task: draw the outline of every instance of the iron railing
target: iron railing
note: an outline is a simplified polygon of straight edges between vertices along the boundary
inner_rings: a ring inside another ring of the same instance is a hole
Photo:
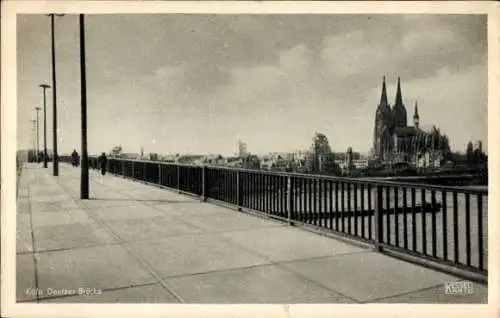
[[[488,190],[484,189],[416,184],[399,182],[277,172],[210,166],[187,165],[161,162],[108,158],[108,173],[163,186],[194,195],[231,204],[241,209],[253,210],[290,223],[303,223],[373,244],[378,250],[386,249],[400,252],[478,273],[487,277],[487,220]],[[98,169],[97,158],[89,157],[89,168]]]

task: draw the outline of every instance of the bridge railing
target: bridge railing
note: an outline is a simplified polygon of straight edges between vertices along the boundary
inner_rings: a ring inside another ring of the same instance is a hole
[[[301,223],[373,244],[378,249],[391,250],[478,273],[487,277],[487,217],[488,191],[479,189],[348,178],[242,169],[224,167],[188,165],[148,161],[117,159],[108,159],[108,171],[113,174],[162,186],[209,199],[228,203],[240,209],[256,211],[290,223]],[[97,170],[97,158],[91,157],[88,165]]]

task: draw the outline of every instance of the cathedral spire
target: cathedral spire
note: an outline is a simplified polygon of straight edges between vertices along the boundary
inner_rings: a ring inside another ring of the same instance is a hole
[[[383,76],[383,84],[381,96],[380,105],[388,105],[388,101],[387,97],[386,86],[385,76]]]
[[[414,114],[413,118],[414,126],[418,131],[419,128],[419,122],[418,105],[416,100],[415,102],[415,107]]]
[[[403,105],[401,89],[400,81],[400,77],[398,76],[397,90],[396,97],[395,105]]]

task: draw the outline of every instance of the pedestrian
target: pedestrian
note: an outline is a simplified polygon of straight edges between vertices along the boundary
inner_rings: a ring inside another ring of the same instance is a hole
[[[80,160],[79,155],[75,148],[71,155],[72,159],[72,165],[73,167],[77,167],[79,164],[79,158]]]
[[[106,173],[107,162],[107,158],[104,152],[100,155],[98,159],[98,163],[100,167],[101,170],[101,174],[103,177]]]

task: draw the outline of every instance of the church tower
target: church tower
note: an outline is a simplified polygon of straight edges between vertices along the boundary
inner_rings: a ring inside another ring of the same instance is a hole
[[[383,158],[386,153],[391,149],[391,142],[392,116],[392,112],[388,102],[386,84],[385,77],[384,75],[383,79],[381,96],[379,105],[377,107],[375,119],[374,136],[374,142],[373,146],[374,152],[375,157]]]
[[[413,121],[415,129],[419,130],[419,122],[418,105],[416,101],[415,104],[415,108],[413,117]]]
[[[407,125],[407,112],[405,106],[404,106],[402,97],[401,88],[400,77],[398,77],[397,90],[395,103],[392,110],[393,116],[393,125],[394,125],[393,129],[395,129],[399,127],[406,127]]]

